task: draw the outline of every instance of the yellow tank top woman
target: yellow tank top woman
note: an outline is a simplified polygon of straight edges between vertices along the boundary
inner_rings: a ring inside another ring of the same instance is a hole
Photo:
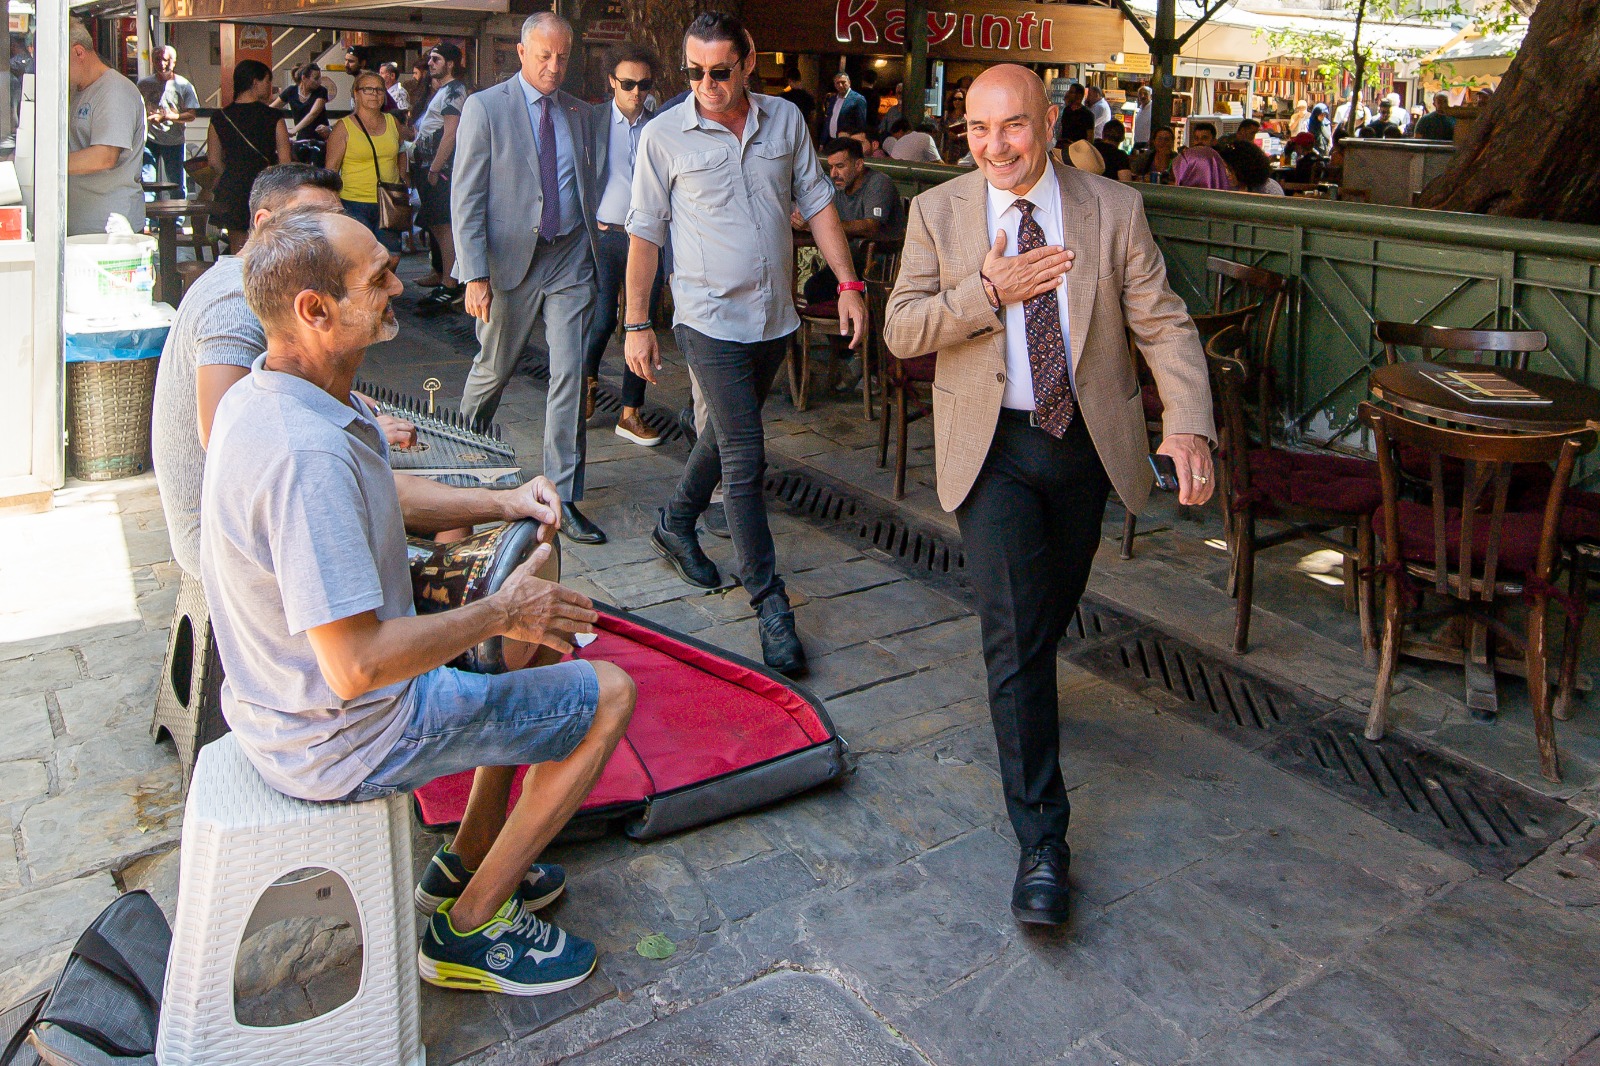
[[[345,135],[344,153],[338,169],[344,186],[339,196],[346,201],[377,204],[377,182],[396,182],[400,180],[396,163],[400,140],[397,122],[391,114],[383,113],[384,126],[382,134],[373,134],[364,129],[357,114],[353,113],[338,121]]]

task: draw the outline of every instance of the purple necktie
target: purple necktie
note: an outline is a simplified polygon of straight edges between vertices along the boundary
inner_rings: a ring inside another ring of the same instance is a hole
[[[1038,425],[1053,437],[1062,439],[1073,418],[1075,407],[1069,381],[1067,350],[1062,330],[1057,289],[1053,288],[1024,302],[1025,330],[1032,377]],[[1022,216],[1018,227],[1017,252],[1021,254],[1044,246],[1046,242],[1042,228],[1033,217],[1034,204],[1024,199],[1017,199],[1014,204]]]
[[[539,123],[539,172],[543,203],[539,227],[539,236],[547,240],[554,240],[560,231],[561,211],[556,144],[553,113],[550,96],[543,96],[539,101],[541,111]]]

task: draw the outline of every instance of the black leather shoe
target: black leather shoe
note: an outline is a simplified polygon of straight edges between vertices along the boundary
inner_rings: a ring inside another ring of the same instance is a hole
[[[758,608],[758,623],[764,661],[769,668],[787,676],[803,674],[807,668],[806,654],[796,631],[793,612],[784,596],[774,595],[763,601]]]
[[[603,544],[607,542],[607,537],[603,530],[583,515],[574,503],[563,503],[560,532],[575,543],[584,544]]]
[[[706,589],[720,589],[723,585],[717,566],[703,551],[694,535],[683,536],[670,532],[664,527],[664,518],[651,533],[650,542],[653,549],[670,563],[684,581],[692,585]]]
[[[1064,842],[1027,848],[1022,851],[1013,893],[1011,908],[1013,916],[1017,921],[1030,924],[1061,925],[1069,921],[1069,899],[1068,876],[1070,861],[1070,849]]]
[[[706,532],[723,539],[731,539],[731,532],[728,523],[724,505],[720,503],[712,503],[702,515],[702,522]]]

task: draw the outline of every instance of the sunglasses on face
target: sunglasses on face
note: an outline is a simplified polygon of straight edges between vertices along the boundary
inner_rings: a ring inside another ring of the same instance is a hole
[[[643,79],[614,78],[620,89],[625,92],[631,92],[637,90],[652,91],[655,79],[648,77]]]
[[[681,68],[681,73],[692,83],[698,83],[709,75],[712,80],[719,83],[723,83],[730,80],[734,72],[732,68],[724,67],[718,67],[707,69],[691,65]]]

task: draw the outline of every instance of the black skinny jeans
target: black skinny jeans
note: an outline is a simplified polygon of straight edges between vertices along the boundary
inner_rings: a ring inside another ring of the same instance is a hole
[[[738,563],[740,581],[757,608],[768,596],[784,593],[784,583],[776,572],[775,549],[766,514],[762,485],[764,470],[764,429],[760,412],[775,376],[787,354],[793,334],[768,341],[745,343],[717,340],[680,324],[673,333],[698,381],[710,412],[706,429],[699,434],[680,481],[666,509],[665,524],[669,532],[688,536],[707,507],[719,479],[724,485],[724,507]]]

